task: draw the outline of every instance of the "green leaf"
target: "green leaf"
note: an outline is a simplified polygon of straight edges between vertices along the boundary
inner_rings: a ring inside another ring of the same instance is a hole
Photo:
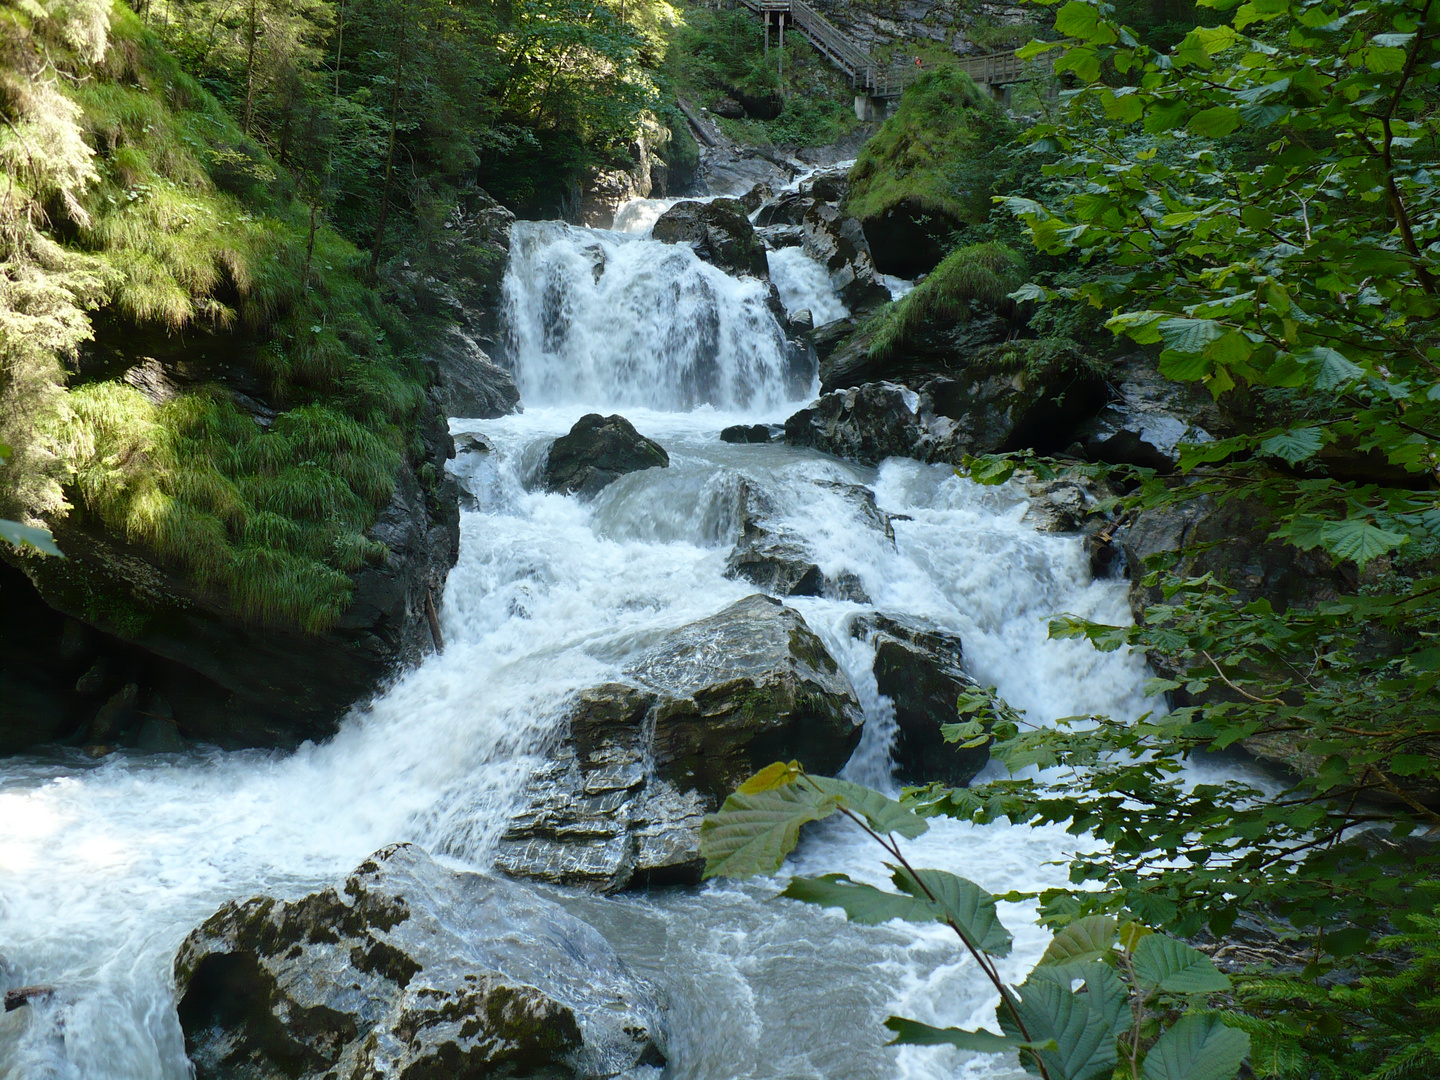
[[[1187,130],[1200,137],[1217,138],[1232,134],[1240,125],[1240,113],[1235,107],[1214,107],[1202,111],[1191,117],[1187,124]]]
[[[1314,385],[1321,390],[1333,390],[1363,376],[1363,370],[1335,349],[1327,347],[1317,347],[1295,355],[1296,359],[1310,367],[1313,372]]]
[[[935,898],[944,920],[954,923],[971,943],[985,952],[998,957],[1009,955],[1013,939],[998,918],[995,897],[970,880],[942,871],[918,868],[913,875],[903,867],[895,869],[892,879],[901,890],[913,896],[926,898],[926,889]]]
[[[1017,1007],[1029,1038],[1036,1043],[1054,1042],[1054,1050],[1034,1050],[1054,1080],[1095,1080],[1100,1077],[1109,1077],[1118,1059],[1116,1037],[1123,1028],[1127,997],[1125,987],[1108,966],[1096,963],[1086,973],[1085,991],[1078,993],[1054,980],[1028,981],[1020,989],[1021,996]]]
[[[1249,1052],[1251,1040],[1245,1032],[1224,1025],[1217,1017],[1186,1015],[1169,1028],[1147,1054],[1141,1072],[1142,1080],[1233,1080]]]
[[[1094,44],[1110,44],[1118,39],[1114,29],[1101,21],[1098,7],[1082,0],[1070,0],[1056,13],[1055,28],[1062,35]]]
[[[893,1015],[884,1022],[885,1026],[897,1034],[889,1045],[920,1045],[924,1046],[949,1045],[965,1050],[987,1053],[1014,1052],[1022,1046],[1018,1039],[993,1033],[985,1030],[968,1031],[955,1028],[937,1028]]]
[[[1291,430],[1260,442],[1259,450],[1263,453],[1279,457],[1292,466],[1313,456],[1323,447],[1323,433],[1320,428],[1309,427]]]
[[[863,816],[872,828],[881,833],[896,833],[907,839],[914,839],[927,831],[928,823],[899,804],[878,792],[864,786],[828,777],[807,775],[803,782],[814,786],[824,793],[839,798],[841,806]]]
[[[1380,528],[1368,519],[1353,518],[1338,522],[1328,522],[1320,530],[1320,545],[1338,559],[1354,561],[1359,567],[1363,567],[1375,558],[1385,554],[1406,542],[1408,538],[1403,534]]]
[[[780,895],[822,907],[843,909],[850,921],[865,925],[880,925],[895,919],[918,923],[941,921],[940,911],[926,899],[904,894],[889,893],[860,882],[856,882],[843,874],[830,874],[815,878],[794,878]]]
[[[1223,336],[1225,328],[1216,320],[1185,318],[1170,318],[1159,323],[1160,336],[1166,348],[1184,353],[1201,353],[1205,346]]]
[[[6,519],[0,519],[0,539],[7,541],[17,549],[31,548],[43,554],[61,558],[65,557],[54,541],[50,532],[42,527],[30,526]]]
[[[801,825],[828,817],[838,808],[839,798],[792,784],[772,790],[751,794],[736,793],[727,798],[720,811],[705,818],[700,829],[700,853],[706,859],[705,878],[717,876],[746,877],[776,872],[797,843]]]
[[[743,794],[753,794],[778,788],[794,783],[803,770],[798,761],[792,761],[788,763],[775,762],[756,773],[736,790]]]
[[[1058,965],[1070,966],[1078,962],[1089,962],[1101,959],[1109,955],[1116,940],[1117,924],[1113,917],[1101,915],[1092,915],[1080,919],[1062,929],[1054,937],[1039,962],[1039,967]]]
[[[1013,460],[1005,456],[987,455],[972,457],[968,455],[962,459],[962,467],[966,469],[971,480],[984,486],[996,486],[1007,482],[1015,472],[1016,464]]]
[[[1173,993],[1211,993],[1229,989],[1230,979],[1217,970],[1211,958],[1185,943],[1163,934],[1151,934],[1139,940],[1132,954],[1135,974],[1138,980],[1147,987]]]

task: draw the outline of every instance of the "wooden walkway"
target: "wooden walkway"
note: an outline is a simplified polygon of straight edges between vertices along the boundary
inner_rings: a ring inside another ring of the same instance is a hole
[[[819,51],[847,75],[856,90],[876,99],[896,99],[924,71],[910,64],[881,65],[867,52],[803,0],[736,0],[741,4],[762,17],[766,24],[767,44],[770,25],[779,25],[782,41],[785,28],[800,32]],[[1025,61],[1010,52],[956,59],[953,64],[968,74],[977,83],[993,93],[1016,83],[1051,77],[1051,65],[1043,60]]]

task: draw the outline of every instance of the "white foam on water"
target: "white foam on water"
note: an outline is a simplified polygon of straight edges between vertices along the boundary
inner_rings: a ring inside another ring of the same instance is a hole
[[[164,755],[122,751],[96,762],[70,750],[0,760],[0,981],[51,984],[56,997],[0,1016],[0,1079],[184,1080],[188,1075],[169,971],[183,937],[227,900],[263,893],[294,897],[340,878],[375,848],[404,839],[483,868],[515,797],[576,690],[604,681],[670,630],[723,608],[754,590],[723,575],[735,531],[734,490],[742,477],[760,487],[827,574],[854,573],[873,605],[812,598],[792,600],[850,676],[867,714],[867,731],[847,775],[885,786],[893,713],[874,685],[871,646],[851,638],[850,619],[870,607],[927,618],[964,638],[968,669],[1038,721],[1095,710],[1129,717],[1145,709],[1140,658],[1046,639],[1045,617],[1064,610],[1117,622],[1127,618],[1123,583],[1090,581],[1078,538],[1039,534],[1019,521],[1025,505],[1017,489],[976,487],[945,468],[896,459],[870,470],[785,445],[730,446],[717,438],[726,424],[778,420],[788,413],[774,325],[754,284],[730,280],[682,251],[641,240],[561,226],[520,224],[507,284],[525,414],[453,426],[484,433],[494,450],[455,463],[477,506],[462,516],[462,554],[448,581],[441,617],[447,647],[350,715],[334,739],[292,753],[193,751]],[[994,992],[940,927],[851,927],[833,914],[777,898],[785,878],[607,899],[556,891],[670,996],[670,1078],[862,1079],[1014,1076],[1000,1059],[931,1048],[886,1049],[882,1018],[896,1011],[936,1023],[993,1023]],[[672,465],[622,477],[589,503],[528,489],[550,441],[593,408],[621,407],[639,430],[666,445]],[[911,848],[918,863],[969,875],[996,892],[1061,883],[1064,870],[1051,864],[1077,843],[1060,830],[938,823]],[[838,872],[882,882],[881,853],[842,823],[828,823],[802,845],[786,872]],[[1001,970],[1018,979],[1046,940],[1025,905],[1002,907],[1017,944]],[[871,487],[881,510],[897,515],[894,543],[872,525],[849,484]],[[598,282],[591,244],[605,259]]]
[[[803,310],[810,310],[814,325],[818,327],[846,317],[850,312],[838,295],[824,266],[808,256],[798,247],[788,247],[766,252],[771,280],[776,286],[788,314],[792,316]]]

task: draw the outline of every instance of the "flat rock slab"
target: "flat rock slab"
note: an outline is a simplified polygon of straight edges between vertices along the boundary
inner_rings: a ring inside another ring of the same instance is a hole
[[[413,845],[401,844],[378,851],[336,888],[329,888],[291,902],[262,896],[226,905],[184,941],[174,962],[180,1021],[198,1080],[291,1080],[537,1076],[567,1080],[601,1080],[643,1065],[664,1065],[662,1007],[652,987],[635,977],[596,930],[517,883],[498,877],[448,870]]]

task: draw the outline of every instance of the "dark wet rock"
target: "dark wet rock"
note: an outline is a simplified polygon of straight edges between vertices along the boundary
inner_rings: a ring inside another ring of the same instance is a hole
[[[934,377],[962,377],[965,372],[1004,365],[1004,345],[1017,330],[1010,317],[995,312],[979,312],[963,318],[935,318],[914,329],[906,337],[903,347],[886,352],[872,351],[874,333],[856,333],[830,352],[820,370],[822,392],[879,381],[899,382],[915,388]],[[1104,400],[1104,387],[1096,380],[1094,412]],[[1034,347],[1018,343],[1010,348],[1014,351]]]
[[[817,200],[794,191],[785,191],[759,209],[755,217],[756,227],[787,226],[801,226],[807,213],[817,205]]]
[[[857,322],[853,319],[839,319],[818,327],[811,333],[810,338],[822,371],[827,367],[826,362],[856,332]],[[822,392],[828,392],[830,388],[822,387]]]
[[[140,687],[135,683],[128,683],[115,693],[100,707],[91,723],[87,736],[89,742],[101,744],[114,743],[135,721],[134,713],[140,697]]]
[[[197,1080],[285,1076],[291,1080],[531,1076],[598,1080],[664,1061],[663,1012],[655,991],[631,972],[596,930],[519,884],[502,878],[447,870],[413,845],[397,845],[374,854],[343,883],[290,902],[265,896],[225,905],[182,943],[174,963],[179,1018]]]
[[[870,383],[859,387],[831,392],[787,419],[784,438],[790,445],[807,446],[866,464],[877,464],[890,456],[908,456],[927,461],[945,459],[953,449],[951,443],[931,430],[934,414],[923,408],[920,395],[904,386],[890,383]]]
[[[430,356],[438,371],[436,401],[447,417],[489,419],[517,412],[520,394],[511,373],[493,362],[476,341],[456,325],[445,330],[430,351]]]
[[[611,891],[629,886],[693,883],[700,877],[699,829],[702,818],[749,775],[775,760],[800,759],[810,771],[830,774],[842,767],[858,741],[864,717],[848,679],[798,613],[758,594],[667,635],[625,669],[626,682],[608,683],[580,694],[571,713],[568,734],[526,787],[523,809],[511,820],[497,852],[497,867],[512,875]]]
[[[884,380],[831,391],[786,421],[786,442],[804,445],[873,465],[888,456],[905,456],[924,461],[958,463],[965,454],[983,454],[1031,448],[1050,453],[1065,446],[1076,424],[1093,413],[1103,403],[1104,383],[1079,355],[1064,349],[1041,349],[1038,342],[1022,342],[979,353],[969,363],[942,374],[929,373],[908,385]],[[830,361],[832,371],[839,352]]]
[[[878,280],[864,233],[856,219],[842,215],[838,208],[819,202],[805,213],[802,223],[804,238],[803,249],[805,254],[826,268],[832,285],[851,311],[862,312],[872,310],[888,302],[890,295],[888,288]]]
[[[1177,382],[1161,375],[1150,358],[1138,356],[1114,363],[1110,379],[1111,399],[1096,417],[1077,428],[1076,437],[1088,459],[1115,464],[1132,464],[1168,473],[1178,464],[1180,444],[1205,443],[1232,432],[1233,422],[1198,384]]]
[[[799,192],[802,197],[812,198],[822,203],[838,204],[844,201],[849,186],[848,169],[832,169],[820,170],[799,185]]]
[[[581,186],[577,206],[570,207],[569,219],[591,227],[608,229],[613,226],[616,212],[624,203],[636,198],[665,198],[673,189],[678,193],[684,186],[687,178],[673,175],[664,153],[671,140],[671,131],[648,114],[642,118],[638,134],[622,151],[625,160],[622,164],[593,168]]]
[[[718,194],[745,192],[758,183],[767,183],[776,188],[786,186],[796,175],[796,168],[782,158],[756,147],[739,145],[719,136],[714,145],[701,147],[697,178],[703,190]]]
[[[659,444],[639,434],[630,422],[620,415],[588,414],[576,422],[568,434],[555,440],[551,445],[544,471],[544,486],[548,491],[592,496],[622,475],[654,467],[668,467],[670,457]]]
[[[908,280],[929,272],[943,259],[951,235],[966,223],[947,212],[923,205],[917,200],[905,198],[898,201],[881,212],[863,219],[863,229],[876,266],[880,272],[897,276]]]
[[[434,231],[423,248],[404,261],[385,265],[383,272],[387,284],[402,307],[427,317],[452,322],[482,349],[498,356],[503,345],[498,322],[503,305],[502,286],[515,218],[512,212],[477,187],[461,192],[442,228]]]
[[[775,522],[775,508],[767,495],[743,479],[737,491],[737,515],[739,535],[726,566],[726,576],[748,581],[773,596],[822,596],[865,603],[869,600],[858,577],[848,571],[829,576],[821,570],[803,539]],[[891,540],[893,536],[888,520],[876,510],[871,494],[869,507]]]
[[[911,782],[939,781],[958,786],[967,785],[989,760],[989,746],[966,748],[944,741],[940,726],[957,722],[957,696],[976,685],[962,669],[962,639],[925,621],[911,617],[895,617],[877,613],[857,618],[852,625],[852,634],[875,644],[876,654],[873,668],[879,692],[893,701],[897,725],[895,763],[901,779]]]
[[[1061,477],[1045,481],[1034,479],[1033,475],[1025,484],[1030,503],[1021,520],[1042,532],[1080,532],[1098,518],[1104,518],[1093,509],[1099,498],[1105,496],[1095,482],[1087,477]]]
[[[3,1000],[5,1012],[10,1012],[29,1004],[51,998],[56,992],[55,987],[47,985],[29,985],[6,990]]]
[[[659,217],[652,228],[652,238],[667,243],[688,243],[700,258],[730,273],[745,274],[761,279],[768,279],[768,267],[763,246],[749,220],[744,206],[735,199],[717,199],[711,202],[679,202]]]
[[[785,248],[802,246],[805,238],[804,229],[799,225],[779,224],[781,225],[757,226],[755,230],[757,236],[768,250],[777,250]]]
[[[774,197],[773,187],[769,184],[761,182],[756,184],[736,200],[741,204],[747,213],[753,213],[761,206]]]
[[[721,430],[720,437],[721,441],[737,444],[754,444],[769,443],[778,435],[783,433],[783,427],[769,424],[755,424],[751,425],[732,425]]]
[[[709,107],[711,113],[717,116],[728,119],[744,119],[746,114],[744,107],[736,99],[729,97],[721,97]]]

